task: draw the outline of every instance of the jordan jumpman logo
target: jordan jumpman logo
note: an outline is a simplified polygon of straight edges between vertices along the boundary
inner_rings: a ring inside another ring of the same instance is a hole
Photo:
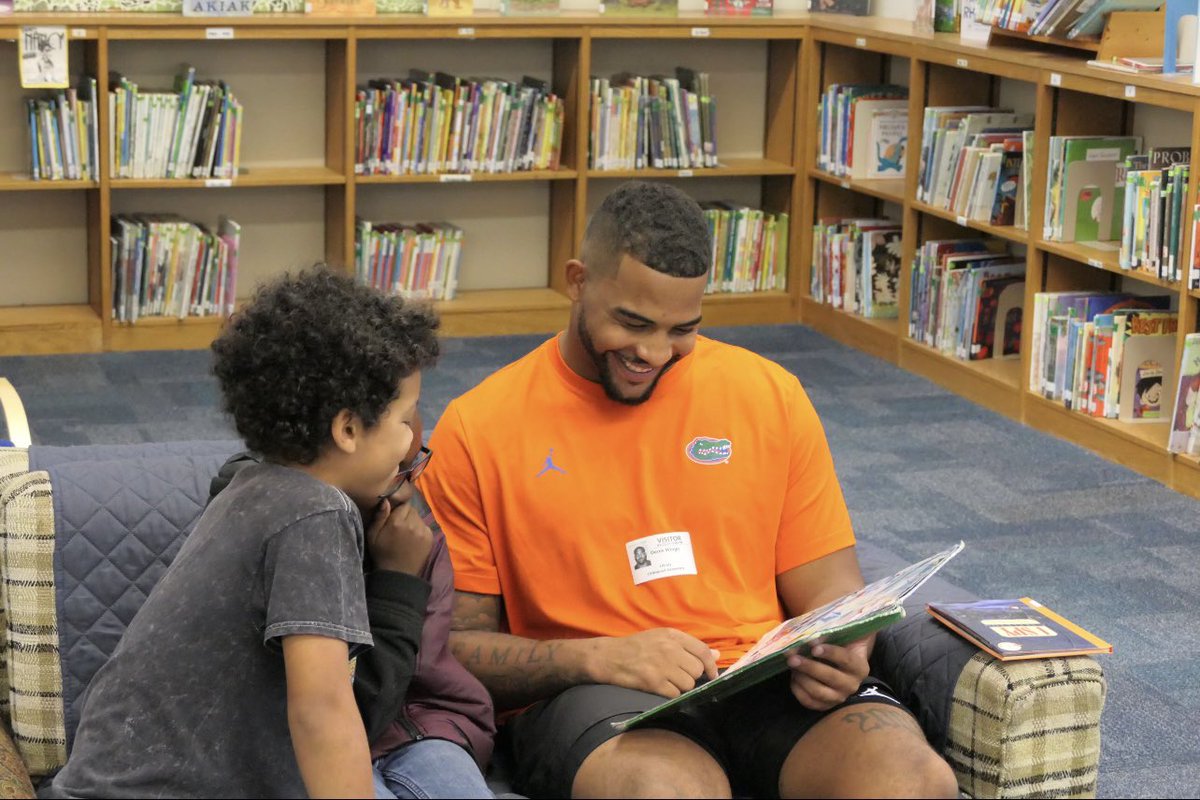
[[[544,474],[550,471],[555,471],[565,475],[567,471],[555,465],[553,461],[553,448],[551,448],[545,460],[545,464],[540,472],[534,477],[540,477]]]

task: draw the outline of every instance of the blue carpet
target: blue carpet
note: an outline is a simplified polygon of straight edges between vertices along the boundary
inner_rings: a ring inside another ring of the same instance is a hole
[[[946,578],[984,597],[1032,596],[1114,643],[1115,654],[1101,658],[1110,686],[1102,726],[1101,797],[1192,797],[1200,795],[1200,742],[1196,655],[1200,650],[1200,557],[1200,504],[1078,447],[1024,427],[875,358],[839,344],[802,326],[756,326],[705,330],[708,335],[747,347],[777,361],[799,376],[824,421],[858,536],[913,561],[962,538],[969,546],[944,570]],[[234,431],[220,413],[207,351],[0,358],[0,375],[10,378],[26,404],[35,443],[78,444],[231,438]],[[450,399],[545,339],[538,335],[445,340],[443,362],[425,376],[422,412],[429,428]]]

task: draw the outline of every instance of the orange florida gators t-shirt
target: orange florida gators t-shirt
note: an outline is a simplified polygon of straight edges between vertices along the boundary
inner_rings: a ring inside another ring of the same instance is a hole
[[[775,584],[776,575],[855,544],[851,524],[821,423],[797,379],[778,365],[743,349],[700,337],[694,350],[664,374],[649,401],[630,407],[607,399],[600,385],[578,376],[564,362],[555,337],[450,403],[430,439],[433,457],[419,484],[447,536],[459,591],[503,595],[509,632],[536,640],[626,635],[661,626],[688,632],[720,651],[719,665],[728,666],[784,617]]]

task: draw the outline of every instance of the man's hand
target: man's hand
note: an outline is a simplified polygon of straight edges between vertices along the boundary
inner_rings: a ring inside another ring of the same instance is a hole
[[[793,694],[803,707],[818,711],[828,710],[838,705],[857,690],[869,672],[868,657],[870,652],[871,638],[864,638],[842,647],[828,644],[817,645],[812,649],[813,658],[802,657],[796,652],[788,656],[787,663],[791,671],[790,687]]]
[[[377,569],[414,574],[419,573],[425,564],[432,547],[433,537],[431,531],[411,504],[405,503],[394,505],[388,500],[382,500],[371,525],[366,534],[366,544]]]
[[[596,682],[649,692],[672,698],[693,688],[700,676],[705,675],[710,679],[717,677],[716,659],[720,652],[711,649],[699,639],[675,629],[659,628],[621,637],[598,639],[594,670]]]

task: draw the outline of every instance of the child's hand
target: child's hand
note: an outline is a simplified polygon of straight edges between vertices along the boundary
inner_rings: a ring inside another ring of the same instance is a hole
[[[366,535],[367,546],[377,569],[415,574],[419,573],[425,564],[432,547],[432,532],[411,504],[405,503],[394,506],[387,499],[380,503],[375,517]]]

